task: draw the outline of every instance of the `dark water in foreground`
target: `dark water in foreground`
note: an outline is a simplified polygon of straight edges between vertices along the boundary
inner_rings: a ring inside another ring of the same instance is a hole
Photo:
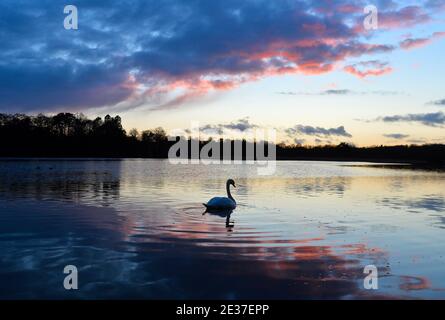
[[[440,172],[379,167],[360,166],[331,162],[279,162],[275,176],[258,176],[256,167],[248,165],[217,166],[191,165],[171,165],[167,161],[147,160],[96,161],[60,161],[0,161],[0,299],[21,298],[86,298],[224,298],[345,299],[368,298],[445,298],[445,174]],[[233,193],[239,204],[226,225],[226,218],[208,214],[204,215],[201,203],[216,195],[225,195],[225,179],[234,178],[239,186]],[[379,273],[379,290],[365,290],[363,286],[363,268],[370,264],[377,266]],[[75,265],[79,271],[79,290],[65,290],[63,286],[65,265]]]

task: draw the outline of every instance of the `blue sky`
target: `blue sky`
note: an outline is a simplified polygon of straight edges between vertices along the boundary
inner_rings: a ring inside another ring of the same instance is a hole
[[[341,1],[191,0],[125,1],[113,2],[103,0],[66,2],[57,0],[21,1],[3,0],[0,5],[0,33],[2,48],[0,55],[0,113],[32,113],[81,112],[89,116],[118,114],[122,116],[126,129],[162,126],[167,129],[188,128],[193,121],[216,128],[228,128],[241,134],[247,128],[270,127],[277,129],[279,140],[307,144],[320,144],[347,141],[360,145],[414,143],[445,143],[445,94],[443,85],[445,41],[445,3],[441,1]],[[63,7],[72,3],[78,8],[79,30],[65,30]],[[378,9],[378,30],[363,29],[364,9],[370,3]]]

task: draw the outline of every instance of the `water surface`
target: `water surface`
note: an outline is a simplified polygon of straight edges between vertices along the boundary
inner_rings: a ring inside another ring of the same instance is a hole
[[[123,298],[164,299],[254,298],[299,299],[445,298],[445,173],[432,170],[412,170],[407,166],[370,166],[365,163],[309,162],[278,162],[275,176],[258,176],[254,165],[172,165],[166,160],[41,160],[0,160],[0,299],[64,299],[75,298],[90,299]],[[239,205],[228,219],[217,215],[204,214],[203,202],[216,195],[224,195],[226,178],[234,178],[239,187],[232,192]],[[64,290],[63,285],[63,267],[74,264],[79,270],[79,290]],[[379,270],[379,290],[365,290],[363,268],[371,263]]]

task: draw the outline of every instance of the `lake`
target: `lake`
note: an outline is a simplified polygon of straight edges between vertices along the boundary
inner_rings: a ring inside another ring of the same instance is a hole
[[[285,161],[278,163],[274,176],[259,176],[255,165],[174,165],[165,160],[127,159],[118,160],[84,159],[38,160],[10,160],[0,160],[0,299],[320,299],[445,298],[445,173],[432,170],[415,170],[405,165],[374,165],[366,163]],[[217,195],[225,196],[225,181],[233,177],[238,187],[231,192],[239,205],[228,218],[204,212],[202,203]],[[378,270],[378,290],[364,289],[364,267],[373,264]],[[63,285],[66,265],[74,265],[78,271],[78,290],[66,290]]]

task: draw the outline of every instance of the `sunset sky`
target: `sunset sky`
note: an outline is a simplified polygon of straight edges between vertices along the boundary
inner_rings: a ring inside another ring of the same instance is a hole
[[[192,121],[216,132],[240,134],[251,128],[276,128],[279,141],[306,144],[321,144],[347,141],[361,146],[378,144],[445,143],[445,87],[443,77],[445,73],[445,0],[410,1],[248,0],[129,0],[117,1],[1,0],[0,5],[0,113],[30,113],[81,112],[90,117],[120,114],[126,129],[136,128],[140,130],[161,126],[167,129],[189,128]],[[63,8],[69,4],[77,6],[79,22],[77,30],[65,30]],[[374,4],[378,10],[378,30],[364,30],[364,7]]]

